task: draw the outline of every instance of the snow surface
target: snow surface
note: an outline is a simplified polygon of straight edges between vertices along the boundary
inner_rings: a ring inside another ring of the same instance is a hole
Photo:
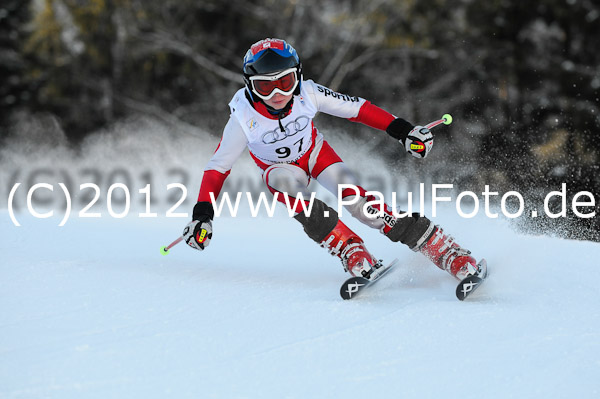
[[[338,290],[346,276],[338,261],[305,237],[298,223],[279,213],[275,218],[219,218],[215,223],[215,236],[208,250],[199,253],[180,244],[163,258],[158,249],[177,236],[183,221],[175,219],[73,219],[63,228],[56,227],[59,218],[41,220],[20,216],[23,227],[14,227],[5,211],[1,217],[2,249],[0,304],[0,397],[5,398],[160,398],[164,397],[229,398],[437,397],[596,398],[600,391],[599,244],[551,238],[517,235],[505,223],[483,218],[465,221],[452,216],[435,220],[450,229],[478,255],[487,257],[492,276],[470,300],[460,303],[454,296],[455,281],[421,257],[350,219],[349,224],[364,236],[372,253],[384,259],[401,258],[401,267],[358,300],[341,301]]]
[[[178,236],[188,219],[164,218],[165,204],[172,205],[177,198],[164,201],[164,185],[179,175],[171,169],[194,170],[194,176],[188,176],[188,202],[176,210],[190,212],[203,168],[219,139],[179,135],[170,130],[135,120],[89,138],[78,152],[59,146],[43,148],[20,133],[15,142],[0,149],[0,191],[11,187],[15,180],[27,185],[37,181],[70,182],[71,189],[98,177],[103,196],[95,209],[104,215],[99,219],[71,218],[63,228],[57,226],[62,216],[57,201],[55,218],[37,219],[26,215],[26,195],[21,189],[15,197],[21,227],[13,226],[4,203],[0,204],[0,398],[379,398],[600,398],[599,244],[515,233],[505,221],[485,218],[461,219],[451,206],[434,219],[477,256],[487,258],[492,277],[465,303],[454,298],[455,280],[419,255],[345,216],[343,220],[364,238],[371,252],[383,259],[401,258],[401,267],[359,299],[345,302],[339,296],[339,287],[347,277],[338,261],[306,237],[299,225],[279,207],[275,217],[250,218],[246,209],[239,218],[221,217],[214,222],[214,237],[208,250],[200,253],[179,244],[165,257],[158,250]],[[125,220],[107,216],[106,189],[121,169],[129,172],[136,207]],[[328,133],[327,138],[342,157],[361,172],[369,190],[388,166],[376,163],[344,135],[342,141]],[[138,190],[146,185],[138,177],[150,174],[161,206],[158,219],[137,218],[140,205]],[[239,176],[258,175],[248,156],[236,165],[228,182],[243,183]],[[53,193],[41,190],[39,199],[62,195],[56,185]],[[390,172],[387,188],[398,188],[395,170]],[[78,206],[88,202],[80,193]]]

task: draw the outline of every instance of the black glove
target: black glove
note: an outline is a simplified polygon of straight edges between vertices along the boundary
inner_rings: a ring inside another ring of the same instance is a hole
[[[199,250],[204,250],[209,244],[212,238],[212,220],[214,216],[214,210],[210,202],[198,202],[194,207],[193,212],[192,221],[185,226],[183,233],[183,237],[185,241],[191,248]]]
[[[405,150],[413,156],[419,158],[425,158],[430,151],[433,145],[433,136],[427,128],[420,126],[414,126],[403,119],[397,118],[387,127],[386,132],[398,140],[405,148]]]
[[[411,123],[401,118],[397,118],[390,123],[386,129],[386,131],[389,135],[398,140],[404,145],[406,139],[408,135],[414,127]]]

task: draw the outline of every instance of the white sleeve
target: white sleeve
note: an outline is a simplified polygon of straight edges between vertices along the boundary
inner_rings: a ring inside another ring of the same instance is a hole
[[[310,80],[301,82],[310,98],[316,106],[318,111],[342,118],[348,119],[357,117],[362,106],[366,101],[365,99],[359,97],[338,93],[331,90]]]
[[[222,138],[217,149],[209,161],[204,170],[215,170],[221,173],[225,173],[230,170],[235,162],[241,155],[247,146],[247,138],[238,122],[231,116],[224,129]]]

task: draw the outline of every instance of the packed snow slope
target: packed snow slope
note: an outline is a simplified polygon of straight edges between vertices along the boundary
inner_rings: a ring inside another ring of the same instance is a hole
[[[600,244],[515,234],[504,222],[481,217],[465,220],[449,213],[436,219],[490,265],[491,277],[479,291],[463,303],[454,298],[455,281],[420,256],[351,220],[347,222],[362,234],[375,256],[388,260],[401,258],[401,267],[359,299],[343,302],[338,290],[346,276],[339,262],[305,236],[299,224],[280,211],[274,218],[225,217],[215,220],[213,241],[207,250],[199,253],[179,244],[166,256],[160,256],[159,248],[176,238],[186,221],[172,218],[74,219],[58,229],[59,218],[37,219],[20,214],[21,227],[15,227],[5,211],[1,211],[2,251],[0,301],[0,397],[5,398],[472,398],[597,398],[600,394],[600,268]]]
[[[218,138],[196,132],[186,133],[145,120],[135,119],[89,137],[77,150],[59,144],[66,140],[52,137],[50,126],[22,126],[0,151],[0,398],[436,398],[600,398],[600,293],[600,244],[517,234],[504,221],[483,216],[462,220],[451,205],[434,219],[478,257],[486,257],[492,277],[468,301],[460,302],[454,296],[456,281],[420,256],[346,216],[342,219],[363,237],[372,253],[388,262],[399,257],[401,266],[359,299],[343,302],[338,291],[346,277],[339,261],[306,237],[298,223],[279,207],[274,217],[251,218],[247,210],[238,217],[219,217],[214,221],[214,237],[207,251],[198,252],[179,244],[165,257],[158,250],[178,237],[189,218],[165,217],[165,210],[177,202],[180,190],[166,191],[166,184],[180,182],[188,187],[187,200],[175,212],[191,212],[204,166],[218,144]],[[405,192],[408,181],[398,181],[399,176],[418,182],[417,171],[436,178],[430,167],[444,148],[442,143],[426,161],[413,160],[399,150],[400,164],[412,173],[406,174],[378,159],[377,140],[357,142],[346,133],[332,134],[323,123],[325,136],[347,163],[359,172],[366,189]],[[101,199],[89,212],[102,212],[100,219],[82,219],[75,214],[61,227],[61,181],[71,190],[75,212],[92,200],[93,189],[77,190],[80,184],[98,183]],[[227,182],[230,188],[245,191],[263,187],[256,168],[248,156],[236,164]],[[116,219],[107,214],[108,185],[119,182],[127,185],[133,199],[128,218]],[[42,203],[55,209],[55,217],[40,220],[27,215],[27,188],[38,181],[54,185],[53,193],[44,188],[34,195],[36,208]],[[155,218],[138,218],[145,196],[138,192],[151,183]],[[21,228],[12,224],[6,208],[10,190],[14,183],[22,183],[13,198]]]

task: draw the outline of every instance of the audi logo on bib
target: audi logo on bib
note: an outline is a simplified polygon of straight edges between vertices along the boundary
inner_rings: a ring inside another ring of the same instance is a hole
[[[287,137],[293,136],[302,131],[309,125],[310,118],[306,116],[299,116],[295,121],[290,122],[285,125],[285,131],[281,131],[279,128],[269,131],[265,132],[262,136],[262,142],[265,144],[272,144],[278,141],[284,140]]]

